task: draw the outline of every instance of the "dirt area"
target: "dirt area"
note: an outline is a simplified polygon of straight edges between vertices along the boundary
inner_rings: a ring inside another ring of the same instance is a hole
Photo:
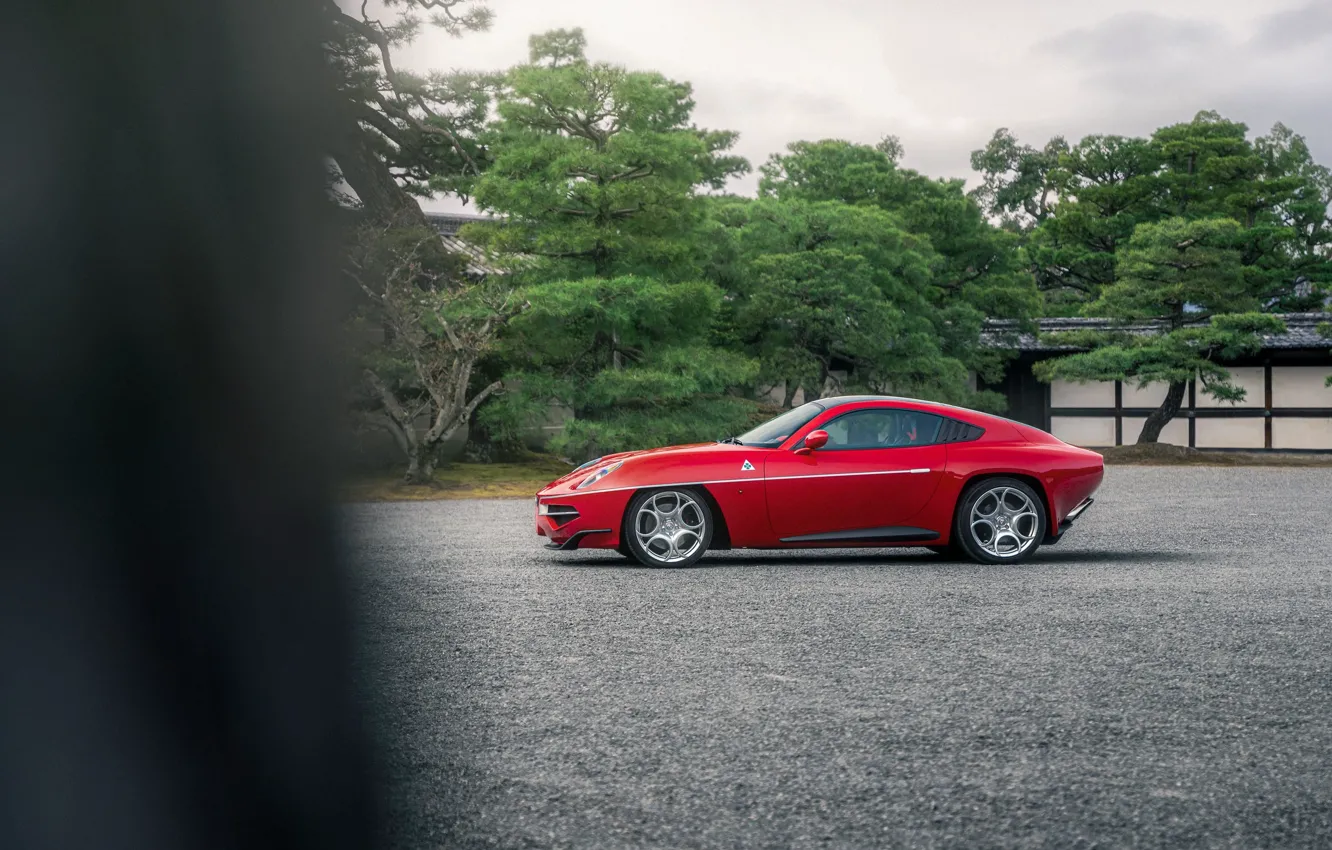
[[[1304,467],[1332,467],[1332,454],[1314,454],[1275,452],[1246,452],[1203,450],[1163,443],[1153,444],[1137,444],[1097,450],[1103,455],[1107,464],[1140,465],[1257,466]]]
[[[344,498],[348,501],[367,502],[392,501],[426,501],[456,499],[518,498],[532,499],[537,491],[568,472],[572,466],[557,459],[543,457],[528,463],[499,463],[487,464],[455,463],[436,471],[434,485],[408,485],[403,483],[399,475],[390,474],[358,478],[343,485]]]

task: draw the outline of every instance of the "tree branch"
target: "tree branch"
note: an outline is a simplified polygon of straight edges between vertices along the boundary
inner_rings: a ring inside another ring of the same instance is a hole
[[[397,98],[404,97],[400,78],[392,62],[390,40],[382,25],[365,18],[365,1],[362,5],[363,20],[359,20],[344,12],[331,0],[325,4],[326,10],[330,11],[335,19],[373,43],[377,47],[384,69],[385,77]],[[468,164],[476,175],[481,173],[473,158],[466,152],[457,136],[444,127],[425,124],[405,109],[399,107],[395,116],[410,123],[414,128],[423,133],[443,136],[448,139],[456,151]],[[412,93],[411,98],[428,117],[439,120],[439,116],[428,107],[419,93]],[[460,0],[417,0],[417,2],[429,5],[442,2],[454,5]],[[388,109],[387,101],[379,96],[375,96],[381,105]],[[440,5],[450,18],[457,20],[448,10],[449,6]]]
[[[400,428],[410,448],[414,448],[416,444],[416,437],[414,425],[414,418],[405,411],[395,394],[376,373],[369,369],[365,369],[363,374],[369,386],[373,389],[383,405],[387,414]]]
[[[494,393],[502,389],[503,385],[502,381],[496,381],[483,389],[468,403],[460,410],[446,420],[442,410],[428,437],[429,445],[436,445],[447,440],[467,421],[478,406]]]

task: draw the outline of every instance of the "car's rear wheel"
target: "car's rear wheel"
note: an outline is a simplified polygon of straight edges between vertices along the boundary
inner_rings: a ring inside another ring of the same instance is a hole
[[[1016,563],[1026,559],[1038,547],[1046,532],[1047,518],[1043,501],[1030,485],[1016,478],[998,477],[983,480],[966,491],[956,512],[953,537],[973,560],[989,564]]]
[[[622,533],[622,540],[634,558],[647,567],[691,567],[703,556],[711,542],[714,528],[714,519],[705,499],[694,490],[683,488],[647,491],[637,494],[630,502],[626,511]]]

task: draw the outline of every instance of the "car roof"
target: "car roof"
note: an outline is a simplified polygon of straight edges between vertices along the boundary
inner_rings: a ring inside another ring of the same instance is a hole
[[[817,405],[823,409],[810,422],[821,420],[829,413],[848,406],[854,411],[857,405],[868,405],[876,403],[902,404],[904,409],[925,412],[979,427],[990,437],[997,436],[1008,439],[1018,439],[1026,425],[1001,416],[941,402],[895,396],[866,394],[841,396],[818,399],[806,403]],[[874,409],[866,407],[859,409]]]
[[[986,422],[1000,421],[1020,424],[1001,416],[941,402],[904,397],[881,395],[849,395],[817,399],[812,402],[823,407],[825,412],[844,406],[869,402],[883,402],[902,403],[933,411],[939,415],[981,425]]]
[[[936,402],[912,398],[881,395],[850,395],[817,399],[813,401],[827,410],[849,404],[877,401],[890,402],[901,402],[947,408],[952,406]]]

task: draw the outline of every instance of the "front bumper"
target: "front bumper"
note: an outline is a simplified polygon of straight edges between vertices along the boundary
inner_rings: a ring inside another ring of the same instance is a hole
[[[545,544],[545,548],[556,550],[566,551],[577,549],[584,538],[590,535],[607,534],[611,533],[612,529],[596,529],[586,530],[586,529],[574,533],[561,543],[553,542]]]
[[[631,492],[627,490],[572,492],[566,488],[557,487],[544,490],[537,496],[535,507],[536,535],[548,538],[547,548],[565,550],[580,548],[616,548],[620,542],[619,530]]]

